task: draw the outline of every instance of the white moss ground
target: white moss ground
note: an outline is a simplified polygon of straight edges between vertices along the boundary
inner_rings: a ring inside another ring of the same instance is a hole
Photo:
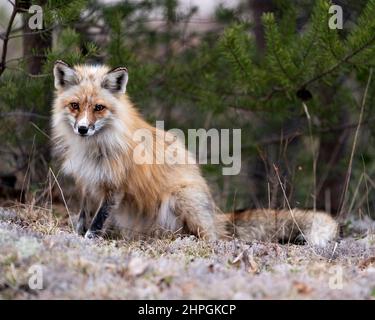
[[[375,237],[370,234],[360,240],[348,239],[341,240],[336,246],[332,244],[324,250],[304,246],[258,243],[245,244],[238,241],[219,241],[210,243],[190,237],[142,242],[108,241],[90,241],[69,232],[67,227],[60,226],[59,221],[37,212],[20,210],[12,211],[0,209],[0,298],[5,299],[96,299],[289,299],[375,299]],[[42,265],[43,277],[43,290],[32,290],[29,286],[29,268],[35,265]],[[338,282],[342,275],[342,287]]]

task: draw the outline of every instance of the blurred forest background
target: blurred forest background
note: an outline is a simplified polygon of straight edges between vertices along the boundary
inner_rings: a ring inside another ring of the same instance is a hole
[[[218,205],[226,210],[254,207],[287,208],[287,199],[292,207],[324,209],[342,217],[371,215],[375,206],[375,79],[370,80],[375,61],[375,0],[360,1],[338,0],[334,2],[343,8],[343,30],[328,28],[330,2],[326,0],[258,0],[204,1],[197,6],[198,1],[158,0],[151,1],[45,0],[34,1],[0,0],[0,204],[9,205],[21,202],[46,207],[66,201],[74,206],[74,185],[59,174],[50,154],[49,123],[53,93],[52,67],[55,60],[61,59],[71,63],[104,63],[114,66],[126,66],[129,70],[128,94],[148,121],[165,120],[166,128],[242,128],[242,170],[238,176],[223,176],[219,165],[205,165],[201,168],[209,182]],[[31,4],[42,5],[44,25],[42,30],[30,30],[27,23],[32,15],[27,11]],[[63,198],[55,177],[64,191]]]

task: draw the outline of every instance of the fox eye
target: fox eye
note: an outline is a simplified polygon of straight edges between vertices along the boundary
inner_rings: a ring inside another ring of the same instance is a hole
[[[104,106],[100,104],[96,104],[94,108],[94,111],[102,111],[105,107]]]
[[[79,104],[74,102],[69,104],[71,105],[70,106],[72,110],[79,110]]]

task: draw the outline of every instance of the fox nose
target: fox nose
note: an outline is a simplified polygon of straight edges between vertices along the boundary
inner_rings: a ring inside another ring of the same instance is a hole
[[[86,135],[88,131],[89,128],[86,126],[79,126],[78,129],[79,134],[82,135]]]

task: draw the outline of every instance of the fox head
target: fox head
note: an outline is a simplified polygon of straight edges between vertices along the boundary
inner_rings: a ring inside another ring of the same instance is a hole
[[[63,117],[59,117],[59,121],[65,121],[71,128],[75,134],[84,137],[92,136],[109,126],[116,117],[116,108],[118,108],[119,100],[125,94],[128,77],[128,73],[126,67],[119,67],[111,70],[105,66],[78,65],[73,67],[60,60],[55,63],[53,72],[56,91],[56,96],[54,108]]]

